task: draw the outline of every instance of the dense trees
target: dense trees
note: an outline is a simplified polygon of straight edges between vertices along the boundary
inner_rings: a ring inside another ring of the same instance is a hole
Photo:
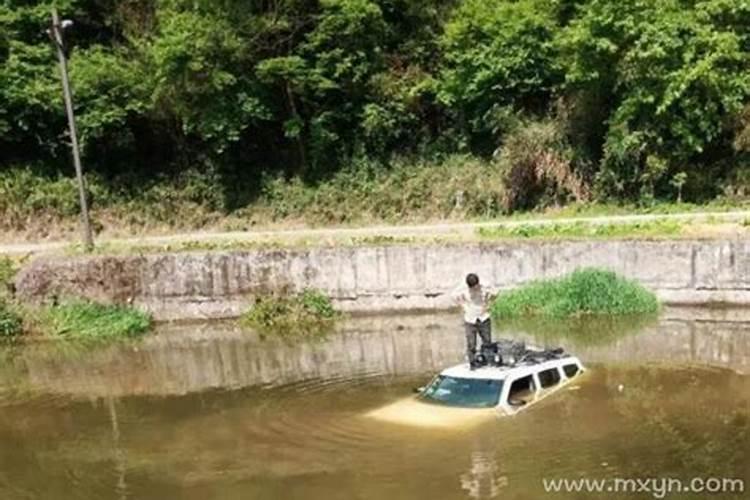
[[[53,51],[44,32],[52,3],[77,24],[69,34],[70,63],[86,165],[102,177],[131,187],[196,172],[209,177],[223,193],[217,203],[228,209],[246,203],[264,175],[298,175],[308,183],[326,178],[360,158],[375,159],[385,168],[394,156],[421,157],[460,152],[491,158],[507,171],[506,183],[519,185],[505,205],[509,210],[563,197],[637,199],[674,198],[678,192],[691,200],[716,196],[722,188],[747,182],[750,145],[750,0],[268,0],[1,0],[0,5],[0,171],[34,163],[48,175],[68,169],[64,117]]]
[[[715,0],[690,2],[671,0],[616,2],[595,0],[588,3],[582,13],[561,35],[567,79],[566,91],[578,90],[602,96],[597,104],[607,108],[599,184],[604,191],[616,195],[651,197],[663,193],[672,177],[682,171],[693,177],[720,176],[734,165],[720,165],[716,162],[733,161],[726,129],[747,99],[750,82],[748,71],[748,26],[750,2]],[[711,190],[710,179],[701,179],[700,188]]]

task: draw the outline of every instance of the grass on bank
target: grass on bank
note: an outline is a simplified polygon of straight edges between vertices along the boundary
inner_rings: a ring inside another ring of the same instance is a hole
[[[152,318],[147,314],[130,307],[114,305],[107,305],[84,301],[77,301],[51,306],[38,307],[22,306],[0,298],[0,342],[8,343],[28,338],[54,339],[87,343],[95,343],[134,339],[146,334],[152,326]]]
[[[0,257],[0,342],[16,341],[28,334],[48,338],[84,341],[105,341],[136,338],[146,333],[153,323],[150,316],[132,307],[116,305],[108,305],[82,300],[73,300],[57,305],[34,307],[21,304],[12,297],[11,286],[17,270],[16,262],[6,257]]]
[[[226,200],[225,187],[215,177],[198,171],[186,171],[175,178],[145,181],[131,185],[134,181],[107,181],[93,173],[86,178],[92,200],[91,212],[97,231],[110,235],[153,234],[195,230],[242,231],[260,227],[318,226],[379,223],[397,223],[447,219],[462,220],[500,215],[504,191],[501,170],[496,164],[467,156],[457,155],[437,160],[395,160],[386,167],[363,159],[317,183],[305,183],[301,179],[266,176],[241,191],[254,191],[236,201]],[[15,167],[0,172],[0,231],[19,239],[57,238],[77,232],[78,212],[75,178],[42,176],[33,168]]]
[[[263,335],[316,337],[325,335],[333,329],[337,320],[341,317],[341,313],[335,310],[329,297],[318,291],[308,289],[299,293],[259,297],[254,304],[240,318],[241,323],[257,330]]]
[[[644,203],[621,202],[617,203],[613,202],[596,201],[581,203],[574,202],[560,206],[541,207],[537,209],[512,214],[509,218],[515,220],[523,220],[529,218],[543,218],[553,220],[559,218],[594,217],[632,215],[667,215],[695,213],[723,213],[750,210],[750,199],[738,197],[720,197],[701,203],[673,202],[661,200]]]
[[[659,310],[659,303],[655,294],[634,281],[623,278],[611,271],[593,268],[584,268],[560,278],[534,281],[517,289],[498,295],[491,306],[492,314],[498,318],[540,317],[551,318],[567,318],[588,315],[620,315],[654,313]]]
[[[553,204],[541,200],[533,210],[510,212],[505,205],[508,192],[506,170],[500,163],[463,155],[453,155],[432,160],[396,159],[386,165],[361,160],[316,183],[306,183],[298,178],[266,177],[253,180],[253,193],[231,202],[215,174],[190,169],[175,177],[145,180],[125,179],[106,180],[91,172],[87,178],[91,199],[91,210],[96,232],[109,238],[203,230],[220,231],[247,231],[262,228],[279,228],[419,223],[436,221],[523,220],[529,218],[546,218],[635,214],[666,214],[684,212],[750,210],[750,200],[736,196],[721,198],[702,204],[660,202],[615,204],[601,201]],[[78,234],[78,201],[75,178],[43,175],[44,169],[18,166],[0,171],[0,232],[6,240],[60,239]],[[232,186],[244,192],[250,188]]]
[[[119,340],[133,339],[141,336],[148,332],[152,324],[151,316],[132,307],[116,305],[102,304],[86,301],[73,301],[48,307],[40,311],[35,326],[45,337],[88,342]]]
[[[439,244],[459,240],[454,236],[400,236],[378,235],[359,237],[338,237],[325,238],[309,236],[279,238],[265,238],[251,239],[252,235],[247,239],[210,239],[177,241],[163,244],[145,244],[113,243],[107,242],[97,243],[92,252],[86,250],[82,244],[77,243],[67,246],[63,252],[67,255],[104,255],[166,253],[238,251],[256,251],[286,249],[298,249],[328,247],[349,247]]]
[[[672,220],[658,220],[628,223],[602,223],[582,222],[543,224],[525,224],[514,226],[482,227],[477,230],[479,237],[483,239],[604,239],[625,238],[664,237],[672,237],[682,235],[686,226],[683,222]]]
[[[88,343],[135,339],[147,333],[152,325],[152,318],[147,314],[127,306],[107,305],[84,301],[76,301],[58,305],[39,307],[22,306],[10,301],[0,298],[0,342],[12,342],[27,338],[45,338]]]

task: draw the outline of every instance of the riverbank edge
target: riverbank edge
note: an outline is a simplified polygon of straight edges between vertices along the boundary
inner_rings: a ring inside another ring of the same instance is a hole
[[[665,305],[711,305],[750,306],[750,239],[721,240],[498,242],[343,247],[164,253],[128,255],[62,256],[40,257],[22,267],[15,279],[16,299],[30,303],[43,303],[69,297],[83,298],[100,302],[132,305],[151,314],[157,321],[236,318],[259,296],[275,292],[316,289],[328,295],[339,310],[354,313],[449,309],[452,305],[450,294],[469,271],[477,273],[488,290],[495,292],[511,289],[535,279],[557,277],[582,267],[601,267],[638,281],[654,292]]]

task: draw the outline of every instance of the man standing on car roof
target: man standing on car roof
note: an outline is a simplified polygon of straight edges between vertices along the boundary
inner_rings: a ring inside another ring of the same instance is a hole
[[[491,322],[488,305],[489,301],[489,294],[484,291],[476,274],[471,273],[466,276],[466,284],[460,286],[454,291],[453,296],[455,301],[458,305],[462,306],[467,346],[467,355],[470,363],[473,367],[476,348],[476,335],[479,334],[483,344],[491,344]]]

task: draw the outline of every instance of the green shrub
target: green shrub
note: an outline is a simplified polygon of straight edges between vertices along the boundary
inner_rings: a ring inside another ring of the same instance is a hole
[[[7,257],[0,257],[0,297],[6,294],[8,289],[13,282],[17,270],[14,261]]]
[[[440,40],[443,59],[443,68],[438,87],[440,101],[450,110],[460,110],[462,119],[466,121],[474,137],[485,135],[495,136],[502,132],[507,120],[506,107],[522,107],[528,103],[546,102],[562,76],[558,71],[552,41],[555,29],[555,9],[549,3],[535,0],[520,0],[512,2],[491,2],[480,0],[464,0],[456,5],[446,23]]]
[[[72,218],[78,216],[79,208],[75,178],[59,176],[49,177],[40,174],[31,168],[22,168],[18,167],[0,171],[0,211],[3,215],[0,221],[0,227],[12,229],[21,229],[32,220],[41,216],[49,216],[56,219],[68,217]],[[94,190],[98,192],[98,183],[89,181]]]
[[[23,323],[21,317],[6,300],[10,286],[16,273],[16,268],[14,262],[10,259],[6,257],[0,257],[0,342],[17,337],[23,333]]]
[[[542,206],[563,204],[570,201],[585,202],[590,198],[589,189],[573,169],[573,151],[566,138],[562,124],[557,121],[548,119],[543,121],[529,121],[519,126],[507,135],[501,150],[499,161],[504,170],[504,184],[507,190],[503,202],[506,211],[511,212],[521,209],[529,209]]]
[[[19,336],[23,333],[23,325],[21,317],[0,297],[0,342],[9,340]]]
[[[213,169],[207,168],[203,171],[187,169],[171,177],[162,176],[150,177],[126,173],[114,179],[107,180],[93,172],[87,173],[86,182],[94,223],[119,227],[142,227],[157,224],[178,228],[198,228],[218,218],[221,210],[226,208],[222,203],[223,193],[216,173]],[[49,234],[52,229],[63,232],[76,227],[80,211],[75,177],[44,175],[41,165],[13,166],[0,170],[0,230],[24,231],[39,234]],[[182,217],[175,217],[174,213],[180,213]]]
[[[270,296],[258,298],[255,304],[241,317],[241,322],[246,325],[259,330],[263,333],[269,333],[282,336],[290,335],[319,336],[329,332],[340,315],[334,308],[330,299],[319,291],[311,290],[305,290],[301,293],[281,296]]]
[[[150,329],[152,321],[149,315],[130,307],[117,305],[108,305],[85,301],[74,301],[47,308],[41,315],[41,331],[48,336],[73,340],[96,341],[136,338],[144,334]]]
[[[601,163],[597,175],[596,190],[600,196],[646,200],[665,197],[673,191],[669,183],[675,174],[686,169],[691,183],[707,167],[699,165],[706,157],[721,158],[721,142],[728,140],[726,117],[740,113],[750,90],[747,75],[747,7],[737,11],[738,3],[719,0],[659,2],[638,1],[628,2],[593,0],[578,12],[575,19],[560,32],[561,59],[568,87],[592,95],[602,96],[601,103],[610,114],[600,127],[605,130]],[[723,176],[714,174],[714,184]],[[705,189],[703,195],[716,195]]]
[[[592,268],[573,271],[570,275],[557,279],[535,281],[519,288],[499,295],[492,305],[492,314],[499,318],[508,318],[534,316],[561,318],[592,314],[619,315],[656,312],[660,306],[655,295],[636,282],[617,276],[614,272]]]

